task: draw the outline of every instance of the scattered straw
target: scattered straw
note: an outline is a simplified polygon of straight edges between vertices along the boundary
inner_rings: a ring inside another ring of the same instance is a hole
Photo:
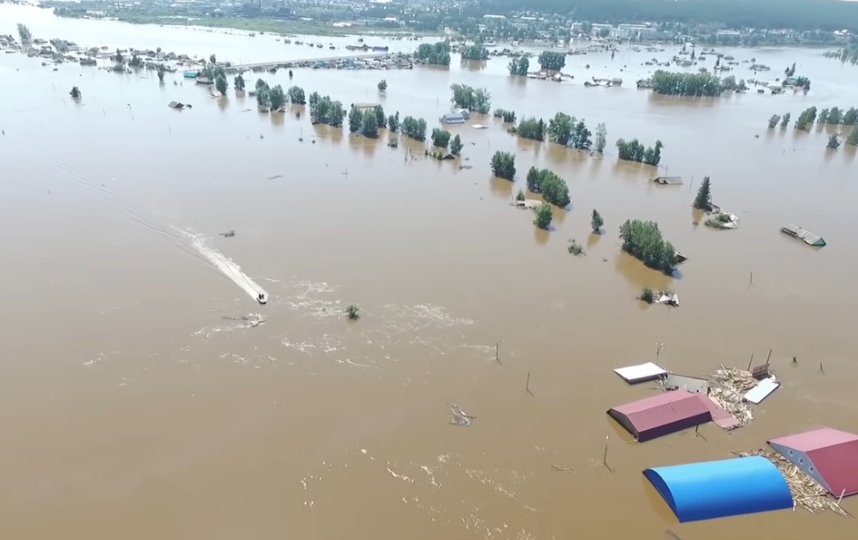
[[[710,396],[725,410],[730,413],[739,421],[740,425],[744,426],[753,419],[752,411],[744,401],[744,395],[757,385],[759,381],[755,379],[750,371],[734,368],[726,368],[722,365],[710,378]]]
[[[815,513],[827,510],[835,512],[845,517],[855,517],[840,507],[835,499],[829,496],[825,489],[818,484],[792,463],[779,454],[762,449],[749,452],[740,452],[736,451],[732,453],[740,457],[757,456],[764,457],[773,463],[779,470],[787,482],[794,501],[794,506],[800,506],[811,513]]]

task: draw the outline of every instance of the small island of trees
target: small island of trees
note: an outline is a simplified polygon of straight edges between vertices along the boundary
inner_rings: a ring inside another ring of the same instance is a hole
[[[543,141],[545,138],[547,124],[541,119],[535,118],[522,118],[518,126],[514,128],[510,128],[510,132],[514,133],[523,138],[539,141]]]
[[[565,181],[553,172],[547,169],[538,169],[532,166],[527,173],[527,188],[532,192],[537,193],[541,193],[544,200],[549,203],[564,208],[572,202],[569,196],[568,186]]]
[[[493,117],[502,119],[504,123],[515,123],[516,117],[516,112],[507,110],[498,108],[493,111]]]
[[[538,61],[542,70],[549,71],[559,71],[565,67],[566,58],[564,53],[553,51],[544,51],[538,56]]]
[[[334,101],[328,96],[321,96],[316,92],[312,92],[309,97],[309,102],[311,123],[315,124],[319,123],[329,125],[336,128],[342,127],[346,114],[341,101]]]
[[[451,87],[451,102],[460,108],[466,109],[469,111],[475,111],[481,114],[489,114],[491,105],[491,94],[484,88],[474,88],[468,85],[454,84]]]
[[[655,146],[651,147],[645,147],[636,139],[629,141],[622,139],[618,139],[616,143],[619,159],[624,160],[642,163],[653,166],[657,166],[661,158],[661,149],[663,145],[660,140],[656,141]]]
[[[461,49],[461,58],[468,60],[487,60],[489,57],[489,52],[487,48],[480,44],[473,44],[475,45],[467,46]]]
[[[402,135],[420,141],[425,141],[426,136],[427,124],[423,118],[416,119],[411,116],[406,116],[402,121],[400,128]]]
[[[511,59],[508,67],[510,75],[519,76],[526,76],[528,72],[529,66],[529,61],[527,57],[522,56],[520,57]]]
[[[415,53],[415,60],[420,63],[435,65],[440,65],[449,66],[450,62],[450,52],[451,48],[449,43],[445,41],[441,41],[433,44],[428,44],[424,43],[419,45]]]
[[[348,115],[349,127],[350,133],[358,133],[369,138],[376,138],[378,135],[378,129],[387,127],[387,118],[382,107],[379,104],[372,107],[364,108],[352,105]]]
[[[720,96],[724,89],[719,78],[708,73],[677,73],[658,70],[653,75],[651,80],[653,91],[659,94],[667,95],[700,97],[705,96]]]
[[[648,267],[670,274],[674,271],[677,263],[677,254],[671,243],[664,240],[658,227],[657,223],[650,221],[628,220],[620,226],[620,237],[623,241],[622,249],[634,257],[640,260]]]
[[[515,165],[515,157],[513,153],[496,151],[491,160],[491,169],[494,176],[509,180],[513,180],[516,172]]]

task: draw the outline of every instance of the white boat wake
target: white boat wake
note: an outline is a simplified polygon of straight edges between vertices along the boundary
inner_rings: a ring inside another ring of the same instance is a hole
[[[211,246],[209,244],[207,238],[202,235],[194,234],[185,231],[181,231],[181,233],[191,239],[191,243],[194,249],[199,253],[224,275],[236,284],[252,298],[260,303],[265,304],[268,299],[268,293],[243,272],[240,266]]]

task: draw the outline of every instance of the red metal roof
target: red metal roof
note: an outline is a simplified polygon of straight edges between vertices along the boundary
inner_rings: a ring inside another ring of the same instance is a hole
[[[643,432],[654,429],[686,419],[701,415],[708,415],[711,421],[711,414],[709,408],[703,400],[707,398],[698,394],[682,390],[678,390],[658,394],[638,401],[615,407],[613,410],[627,417],[638,432]]]
[[[847,495],[858,493],[858,435],[824,427],[800,433],[773,439],[769,443],[779,444],[791,449],[806,453],[819,473],[828,485],[833,495],[838,497],[842,494]]]

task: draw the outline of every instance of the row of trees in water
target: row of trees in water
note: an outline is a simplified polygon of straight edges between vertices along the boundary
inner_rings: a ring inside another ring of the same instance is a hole
[[[845,111],[837,107],[823,109],[818,112],[816,107],[812,106],[801,112],[794,124],[794,128],[798,130],[808,130],[815,123],[820,126],[825,125],[834,125],[851,126],[852,128],[845,138],[846,145],[858,146],[858,109],[852,107]],[[791,115],[788,111],[783,116],[775,114],[768,119],[768,129],[773,129],[779,125],[783,130],[787,127],[791,119]],[[841,134],[836,133],[829,136],[827,147],[833,149],[839,148],[841,144]]]
[[[647,165],[656,166],[660,163],[662,144],[660,140],[657,140],[654,146],[646,147],[636,139],[626,141],[622,138],[617,140],[616,145],[618,152],[619,159],[643,163]]]

